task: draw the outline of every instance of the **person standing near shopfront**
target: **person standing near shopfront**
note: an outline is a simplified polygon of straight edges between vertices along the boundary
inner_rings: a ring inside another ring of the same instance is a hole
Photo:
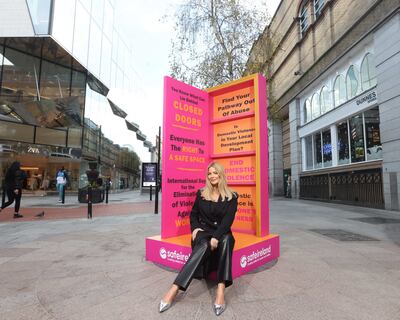
[[[62,202],[62,195],[67,182],[67,174],[63,166],[62,168],[57,171],[56,178],[56,185],[59,197],[59,198],[58,202]]]
[[[1,207],[0,212],[5,208],[12,204],[15,200],[14,218],[21,218],[24,216],[19,213],[20,205],[22,193],[22,188],[24,181],[26,178],[26,173],[22,170],[18,161],[14,161],[9,168],[6,173],[5,178],[5,188],[8,200],[8,201],[4,203]]]

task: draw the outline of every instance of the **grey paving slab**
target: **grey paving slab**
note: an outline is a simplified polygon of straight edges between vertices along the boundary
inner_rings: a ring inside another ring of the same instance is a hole
[[[179,294],[173,307],[162,315],[157,312],[158,302],[175,277],[176,273],[145,261],[144,237],[158,234],[160,230],[160,216],[150,213],[125,216],[98,217],[91,220],[79,219],[9,223],[0,224],[0,319],[46,319],[78,320],[127,319],[211,319],[215,317],[211,309],[216,290],[213,282],[194,280],[187,292]],[[350,219],[376,217],[387,219],[398,219],[400,214],[393,212],[307,201],[279,199],[270,200],[271,220],[271,232],[281,234],[281,257],[273,263],[236,280],[226,292],[227,309],[220,319],[319,319],[364,319],[376,319],[391,320],[400,319],[400,245],[399,224],[372,224]],[[375,238],[380,241],[359,241],[343,242],[315,233],[310,229],[339,229]]]

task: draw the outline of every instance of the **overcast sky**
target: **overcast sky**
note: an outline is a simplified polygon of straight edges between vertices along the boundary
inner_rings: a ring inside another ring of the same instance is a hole
[[[147,140],[155,144],[155,138],[158,133],[158,127],[162,125],[163,95],[163,77],[170,73],[168,57],[170,53],[171,38],[173,34],[173,24],[162,17],[166,15],[173,15],[177,4],[183,0],[149,0],[143,1],[117,0],[117,9],[118,18],[123,24],[123,31],[133,47],[133,60],[134,73],[132,77],[134,82],[134,89],[133,96],[119,96],[114,98],[127,111],[129,120],[139,124],[141,131],[147,136]],[[133,133],[118,137],[118,141],[112,137],[114,141],[120,144],[131,144],[144,163],[150,161],[150,154],[141,141],[137,141]],[[280,0],[266,0],[270,16],[274,14]],[[251,6],[263,0],[247,0]]]

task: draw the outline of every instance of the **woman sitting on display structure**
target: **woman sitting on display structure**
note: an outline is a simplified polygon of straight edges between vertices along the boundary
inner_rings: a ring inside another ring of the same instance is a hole
[[[215,303],[213,305],[214,313],[218,316],[225,310],[226,306],[224,296],[225,288],[232,284],[232,256],[235,241],[231,231],[231,227],[234,220],[237,209],[237,202],[238,195],[228,187],[223,166],[218,163],[214,162],[208,165],[207,172],[206,185],[197,192],[195,201],[190,215],[191,237],[192,252],[190,257],[182,268],[171,287],[161,300],[159,307],[159,313],[169,309],[179,290],[186,291],[193,278],[201,279],[207,277],[212,271],[216,271],[217,286]]]

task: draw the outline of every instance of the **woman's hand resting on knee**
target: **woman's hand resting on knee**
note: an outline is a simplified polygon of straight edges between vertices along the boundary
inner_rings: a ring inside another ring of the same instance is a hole
[[[215,250],[218,246],[218,242],[220,242],[215,238],[211,238],[210,242],[211,250]]]

